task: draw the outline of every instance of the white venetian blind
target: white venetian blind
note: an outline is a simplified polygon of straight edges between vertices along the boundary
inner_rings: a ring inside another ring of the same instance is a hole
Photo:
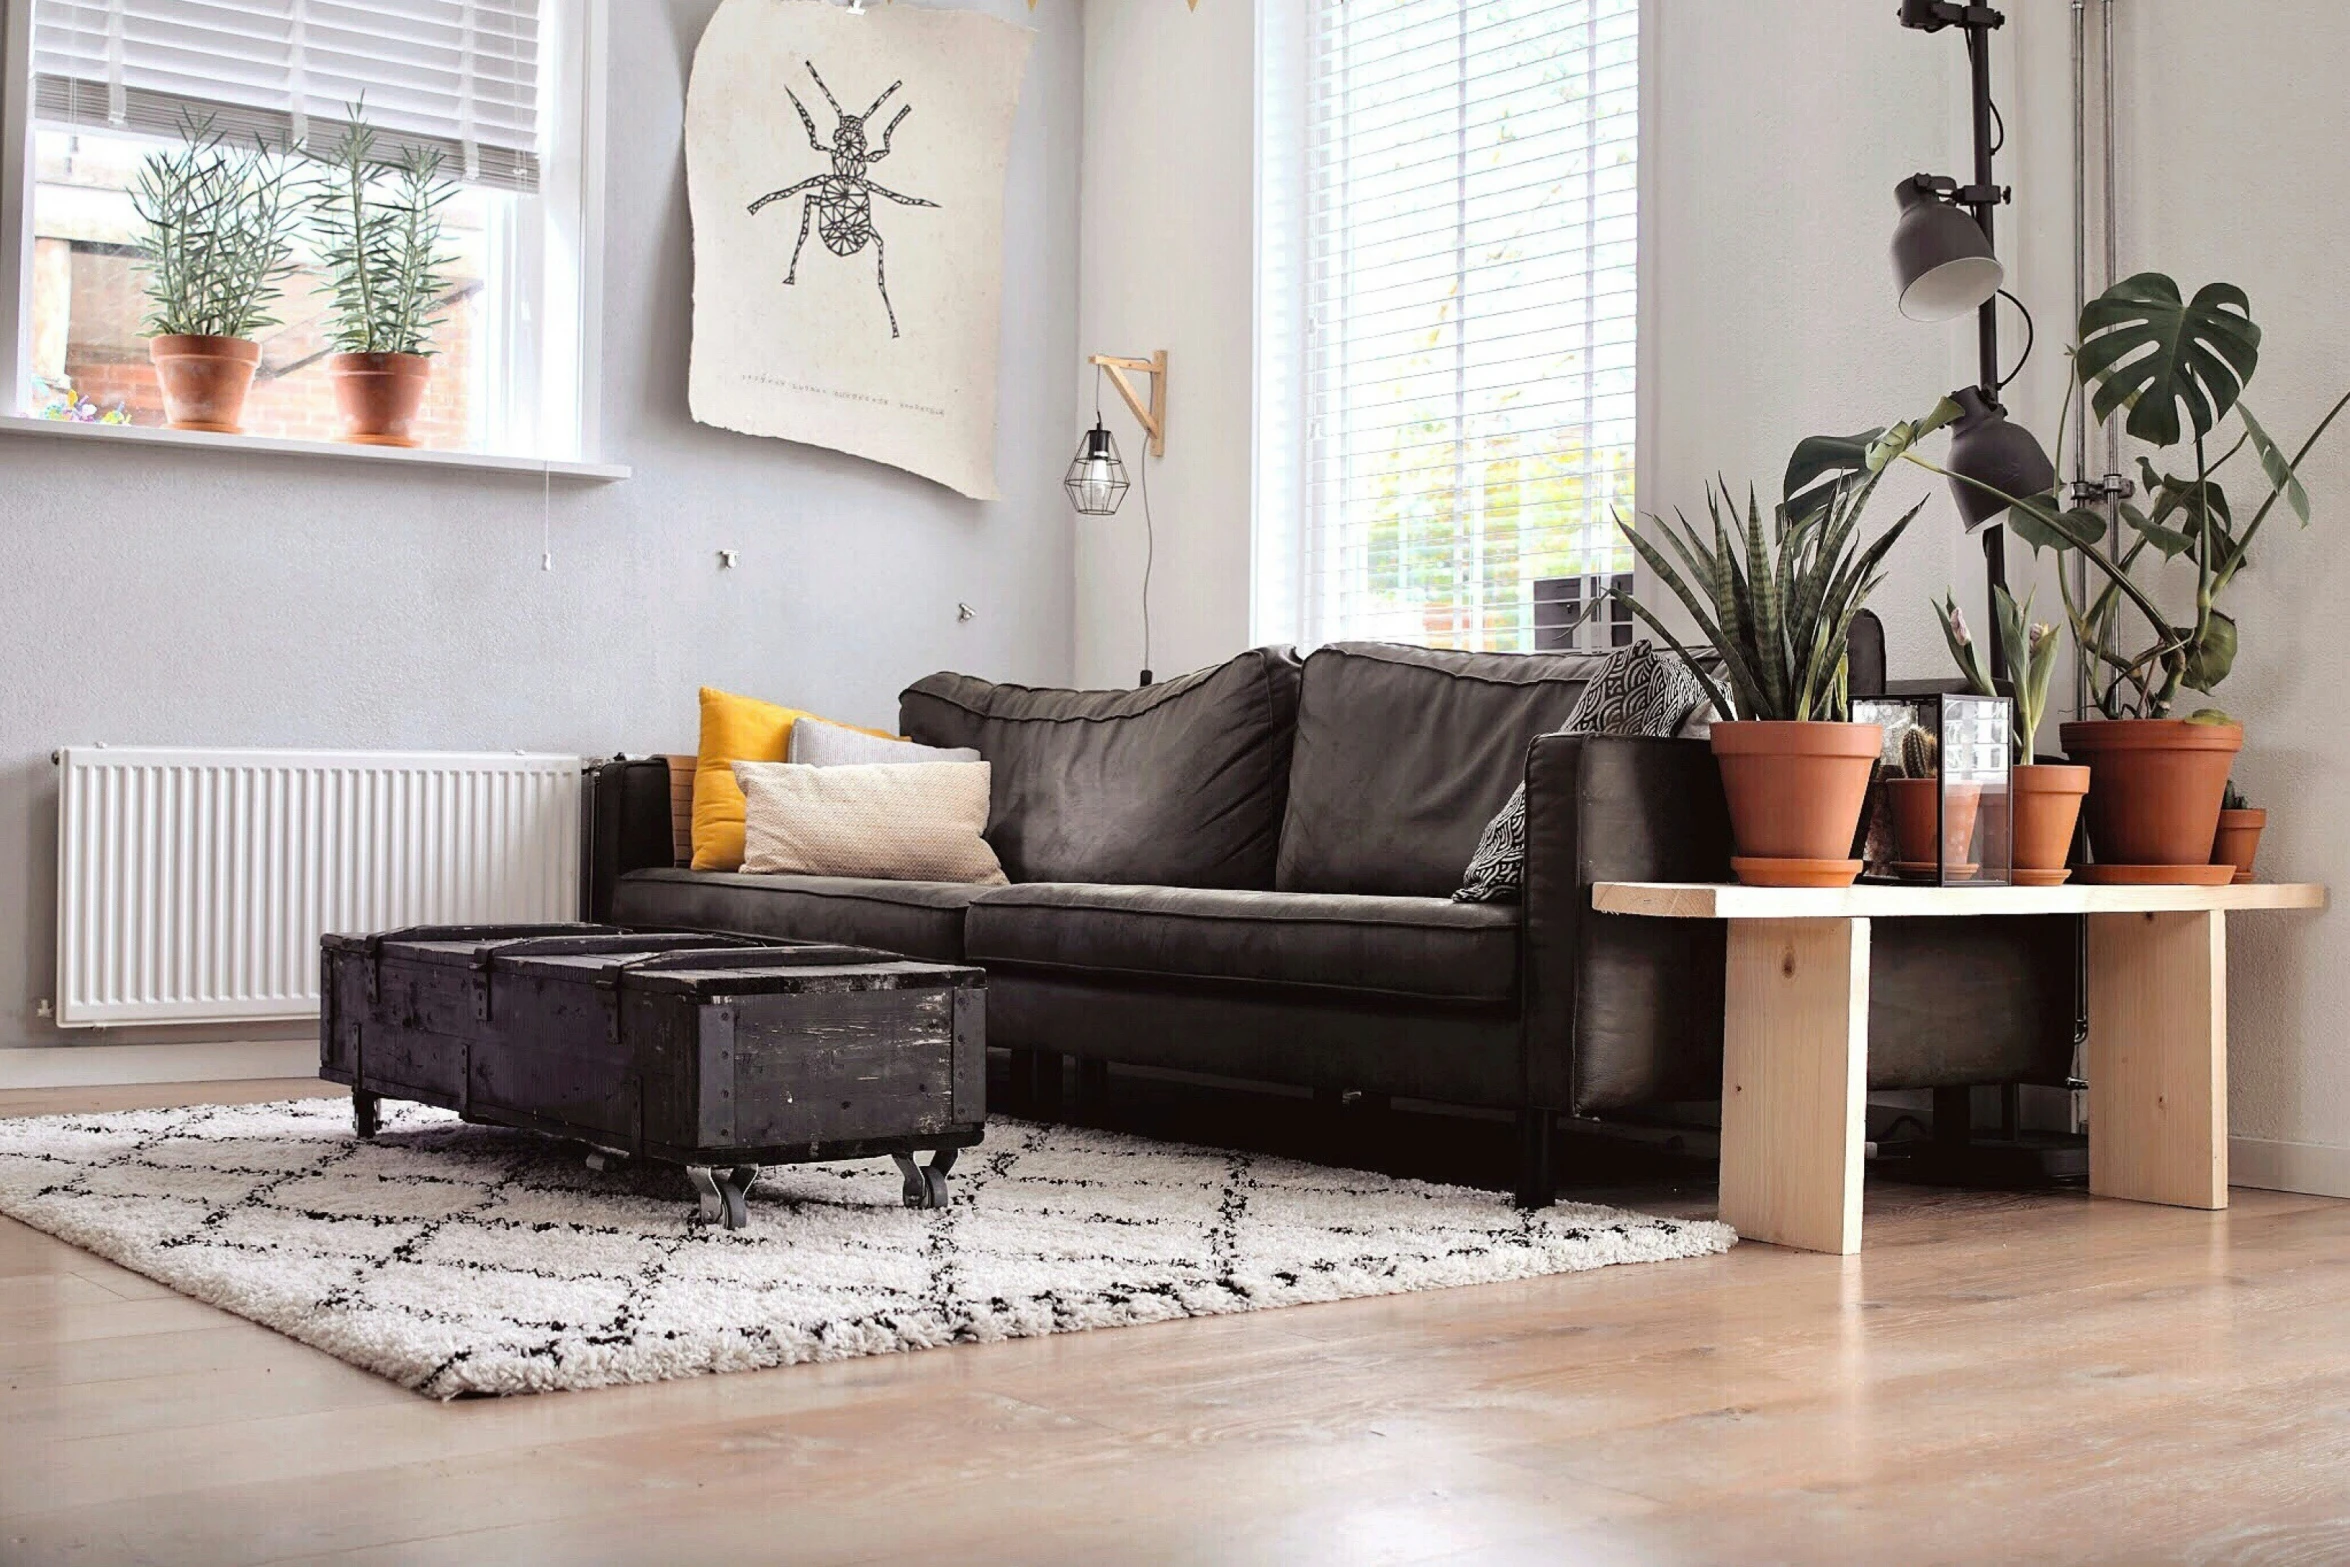
[[[1638,0],[1292,0],[1303,7],[1288,54],[1267,58],[1266,155],[1289,163],[1262,176],[1260,331],[1288,341],[1260,342],[1259,630],[1307,642],[1369,636],[1455,647],[1517,649],[1556,644],[1557,608],[1630,566],[1610,516],[1633,502],[1638,106]]]
[[[538,0],[34,0],[35,112],[41,123],[62,126],[109,126],[167,135],[177,133],[184,113],[212,116],[218,129],[240,139],[257,135],[274,142],[331,135],[361,98],[388,154],[407,144],[443,150],[448,175],[487,185],[533,191],[539,180]]]

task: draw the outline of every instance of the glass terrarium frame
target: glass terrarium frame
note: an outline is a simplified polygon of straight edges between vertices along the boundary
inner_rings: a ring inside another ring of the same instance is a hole
[[[1866,814],[1863,881],[1948,887],[2008,886],[2013,884],[2012,700],[1961,693],[1855,700],[1852,719],[1882,725],[1884,740]],[[1910,730],[1922,730],[1936,739],[1937,765],[1931,790],[1916,789],[1901,769]]]

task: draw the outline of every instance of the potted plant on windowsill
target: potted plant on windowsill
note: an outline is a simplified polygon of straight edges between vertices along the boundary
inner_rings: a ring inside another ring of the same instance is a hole
[[[2016,885],[2057,886],[2070,878],[2067,862],[2082,801],[2091,786],[2090,768],[2075,764],[2036,764],[2035,738],[2045,714],[2058,648],[2056,629],[2046,622],[2029,622],[2030,595],[2020,608],[2004,587],[1995,587],[1993,596],[2002,648],[2013,679],[2013,765],[2010,772],[2012,872]],[[1998,694],[1980,645],[1974,642],[1954,598],[1946,591],[1942,602],[1934,606],[1954,658],[1971,691],[1984,697]]]
[[[1850,625],[1882,578],[1884,559],[1924,502],[1864,546],[1862,517],[1889,463],[1915,439],[1957,416],[1946,401],[1928,420],[1882,433],[1862,453],[1859,469],[1779,506],[1767,526],[1753,494],[1734,543],[1735,508],[1724,487],[1708,486],[1711,540],[1676,514],[1677,525],[1651,513],[1638,526],[1620,523],[1638,557],[1688,612],[1718,659],[1720,679],[1650,608],[1628,593],[1624,601],[1688,664],[1725,720],[1712,725],[1711,744],[1720,769],[1736,847],[1731,867],[1742,883],[1776,886],[1845,886],[1857,878],[1863,863],[1851,854],[1859,816],[1883,739],[1880,725],[1850,722],[1847,647]]]
[[[457,188],[440,174],[442,154],[410,146],[391,159],[377,155],[377,138],[359,105],[342,135],[313,159],[323,170],[310,191],[309,206],[332,296],[326,325],[337,352],[328,357],[328,370],[345,423],[344,440],[362,444],[414,447],[413,427],[431,372],[431,335],[444,319],[445,270],[454,258],[442,248],[442,208]]]
[[[2281,499],[2306,526],[2311,506],[2297,469],[2350,399],[2339,399],[2289,458],[2240,399],[2257,366],[2261,335],[2242,290],[2215,282],[2185,300],[2171,278],[2149,272],[2120,281],[2084,310],[2067,395],[2085,394],[2101,420],[2125,409],[2127,434],[2159,452],[2185,446],[2193,459],[2192,474],[2164,473],[2144,454],[2137,460],[2145,504],[2116,503],[2126,536],[2109,540],[2107,519],[2086,506],[2064,507],[2056,495],[2000,498],[2014,534],[2034,549],[2081,556],[2103,579],[2096,592],[2078,603],[2061,564],[2057,575],[2076,643],[2086,653],[2097,717],[2062,725],[2065,752],[2088,763],[2093,777],[2086,808],[2095,865],[2083,870],[2083,880],[2175,882],[2225,880],[2212,860],[2222,798],[2244,731],[2227,713],[2210,705],[2174,718],[2183,690],[2212,694],[2229,673],[2239,650],[2239,627],[2218,602],[2249,561],[2252,544]],[[2228,463],[2249,449],[2267,491],[2248,520],[2239,522],[2219,479]],[[2192,598],[2178,616],[2164,609],[2154,575],[2167,562],[2191,572]],[[2233,442],[2212,451],[2231,413],[2240,428]],[[1907,450],[1905,459],[1943,472]]]
[[[208,118],[183,120],[180,146],[151,154],[143,163],[130,194],[145,231],[141,247],[149,314],[144,324],[170,428],[240,434],[242,410],[261,357],[255,332],[278,323],[268,312],[292,269],[291,237],[298,220],[298,198],[290,187],[286,157],[257,141],[250,151],[229,146]]]

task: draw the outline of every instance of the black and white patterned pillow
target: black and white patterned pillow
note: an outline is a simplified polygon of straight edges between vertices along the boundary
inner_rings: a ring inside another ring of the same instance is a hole
[[[1589,683],[1559,733],[1672,738],[1690,714],[1706,702],[1705,689],[1678,656],[1659,656],[1646,640],[1612,652]],[[1502,810],[1486,825],[1453,902],[1517,902],[1522,896],[1526,838],[1526,803],[1522,781]]]

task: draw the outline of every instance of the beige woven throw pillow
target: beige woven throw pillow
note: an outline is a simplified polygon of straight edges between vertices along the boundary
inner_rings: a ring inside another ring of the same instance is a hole
[[[989,810],[990,769],[985,762],[867,764],[825,767],[788,763],[736,762],[733,769],[746,799],[746,849],[742,870],[753,874],[797,874],[1000,885],[1008,881],[994,852],[981,836]]]

